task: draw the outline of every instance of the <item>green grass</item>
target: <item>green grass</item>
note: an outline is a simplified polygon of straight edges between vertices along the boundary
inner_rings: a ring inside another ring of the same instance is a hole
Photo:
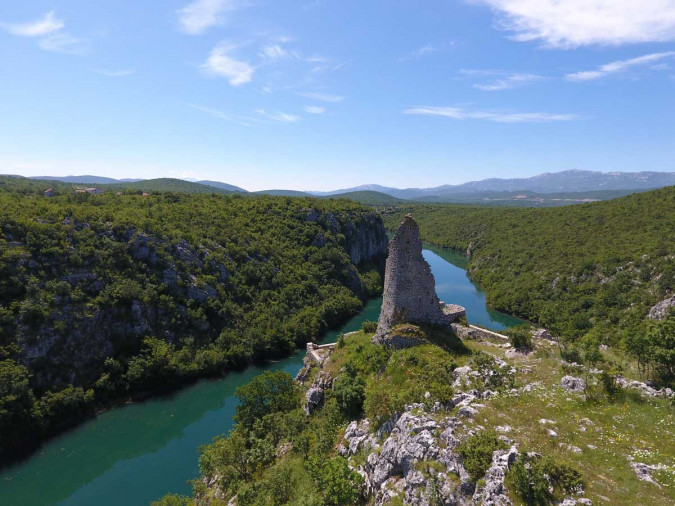
[[[667,400],[642,398],[635,392],[627,391],[621,401],[613,403],[602,397],[597,401],[586,400],[583,394],[566,392],[558,386],[563,375],[556,350],[546,344],[546,349],[518,361],[518,365],[530,367],[533,373],[516,375],[520,385],[540,381],[544,387],[515,397],[501,396],[489,401],[476,418],[476,423],[487,426],[508,425],[515,429],[506,436],[513,438],[519,443],[521,451],[533,451],[552,456],[577,468],[582,472],[586,485],[586,495],[596,504],[637,504],[638,498],[640,504],[671,504],[675,497],[675,442],[673,435],[675,428],[675,412]],[[663,488],[637,480],[628,460],[629,455],[639,462],[668,465],[670,470],[653,474]],[[551,428],[559,434],[556,439],[545,434],[545,428]],[[582,454],[574,453],[560,443],[581,448]],[[556,423],[542,426],[540,419],[552,420]],[[494,353],[495,347],[484,347]],[[520,499],[513,497],[518,505]]]

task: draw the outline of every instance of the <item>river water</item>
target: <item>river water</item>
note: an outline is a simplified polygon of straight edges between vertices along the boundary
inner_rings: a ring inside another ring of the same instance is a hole
[[[199,382],[172,395],[110,410],[51,440],[28,459],[0,473],[0,505],[45,505],[50,504],[73,505],[145,505],[167,493],[190,494],[191,490],[187,480],[197,477],[198,447],[230,429],[235,411],[234,391],[265,369],[287,371],[294,376],[302,366],[304,350],[299,350],[290,357],[264,367],[250,367],[241,372],[230,373],[222,379]],[[436,290],[441,300],[465,306],[469,322],[500,331],[523,321],[489,309],[485,304],[485,295],[465,276],[466,258],[459,253],[426,245],[423,254],[430,265],[436,280]],[[324,342],[333,342],[340,333],[358,330],[364,320],[377,321],[382,299],[375,299],[368,302],[361,313],[324,337]]]

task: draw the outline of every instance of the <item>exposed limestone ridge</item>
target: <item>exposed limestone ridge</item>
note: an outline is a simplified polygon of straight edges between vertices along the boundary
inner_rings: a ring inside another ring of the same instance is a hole
[[[450,324],[453,319],[450,315],[444,314],[441,303],[435,291],[435,281],[429,265],[422,255],[422,243],[420,239],[418,223],[408,214],[399,227],[394,237],[389,244],[389,253],[386,263],[382,309],[374,341],[379,342],[386,333],[395,325],[401,323],[410,323],[444,325]]]

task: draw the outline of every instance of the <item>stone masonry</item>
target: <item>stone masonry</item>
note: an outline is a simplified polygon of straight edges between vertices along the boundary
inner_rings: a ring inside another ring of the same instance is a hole
[[[400,323],[448,325],[456,318],[443,312],[443,305],[439,300],[435,290],[435,281],[429,265],[423,257],[418,225],[411,215],[407,215],[389,244],[389,253],[386,263],[382,309],[374,341],[379,342],[389,329]]]

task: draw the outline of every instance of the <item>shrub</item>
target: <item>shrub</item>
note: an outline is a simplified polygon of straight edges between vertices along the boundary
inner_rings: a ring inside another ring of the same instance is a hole
[[[482,351],[479,351],[474,353],[470,362],[471,366],[480,374],[481,388],[498,389],[508,387],[512,387],[514,383],[514,377],[509,372],[510,368],[506,367],[500,367],[497,363],[494,357]]]
[[[511,328],[507,332],[508,337],[511,344],[515,349],[531,349],[533,345],[532,342],[532,338],[530,330],[530,326],[526,324],[522,324]]]
[[[338,377],[333,387],[333,394],[342,413],[352,419],[358,418],[362,411],[365,398],[365,382],[360,376],[356,375],[354,370],[345,370],[345,372]]]
[[[375,333],[377,329],[377,322],[367,320],[362,323],[362,329],[364,333]]]
[[[560,499],[565,495],[573,494],[583,489],[583,482],[581,473],[569,464],[558,461],[548,455],[547,457],[524,457],[524,460],[516,463],[510,469],[506,479],[507,487],[513,490],[528,504],[545,505]]]
[[[151,506],[193,506],[195,503],[191,498],[174,494],[167,494],[158,500],[151,502]]]
[[[671,312],[666,319],[652,323],[649,328],[647,335],[650,350],[649,354],[651,359],[655,364],[658,372],[662,380],[669,382],[675,381],[675,315]]]
[[[496,432],[492,430],[484,430],[470,437],[458,446],[457,450],[463,461],[464,466],[471,476],[472,480],[476,481],[484,476],[492,462],[493,452],[497,450],[503,449],[507,446],[498,439]]]
[[[311,459],[308,463],[308,471],[324,494],[324,504],[329,505],[338,505],[357,504],[360,494],[360,487],[364,480],[362,476],[349,468],[348,461],[342,457],[334,457],[328,460]]]
[[[268,486],[269,494],[273,504],[286,504],[290,499],[295,488],[293,473],[291,466],[287,463],[281,463],[281,464],[271,469],[268,477],[266,481]]]
[[[573,347],[567,348],[567,347],[562,350],[561,355],[564,360],[571,363],[582,363],[581,353],[579,349],[575,346],[571,346]]]
[[[271,372],[267,371],[256,377],[249,383],[240,387],[236,391],[235,396],[240,404],[236,407],[235,421],[247,428],[252,427],[257,420],[268,414],[281,411],[290,411],[300,406],[297,387],[291,375],[282,371]]]

